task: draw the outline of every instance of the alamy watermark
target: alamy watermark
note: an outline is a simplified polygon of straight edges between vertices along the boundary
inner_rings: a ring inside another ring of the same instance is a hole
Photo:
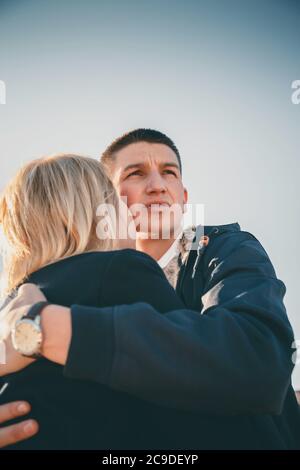
[[[5,105],[6,103],[6,85],[4,81],[0,80],[0,106],[1,104]]]
[[[204,204],[186,204],[170,203],[163,201],[143,204],[139,203],[128,206],[126,196],[121,198],[118,207],[105,203],[98,206],[96,214],[99,219],[96,228],[96,234],[99,240],[105,240],[109,239],[113,240],[140,239],[165,240],[179,236],[185,227],[190,226],[204,226]]]
[[[294,91],[291,96],[291,100],[294,105],[300,104],[300,80],[294,80],[291,85],[291,88],[296,91]]]

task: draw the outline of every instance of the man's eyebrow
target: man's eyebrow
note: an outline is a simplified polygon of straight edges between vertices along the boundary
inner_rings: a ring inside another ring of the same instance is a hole
[[[167,163],[162,163],[161,166],[166,167],[173,167],[178,169],[179,171],[179,165],[177,163],[173,162],[165,162]]]
[[[135,164],[130,164],[125,167],[123,171],[124,172],[125,172],[131,169],[135,168],[139,168],[145,165],[142,163],[133,163]]]
[[[123,171],[124,173],[134,168],[141,168],[146,166],[147,165],[143,162],[139,162],[131,164],[130,164],[125,167]],[[162,167],[173,167],[178,169],[180,171],[179,166],[177,163],[173,162],[164,162],[159,165]]]

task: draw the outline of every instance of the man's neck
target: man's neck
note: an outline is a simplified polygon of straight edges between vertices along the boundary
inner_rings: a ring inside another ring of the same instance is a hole
[[[175,238],[171,237],[170,239],[137,239],[136,244],[136,249],[145,253],[149,255],[157,261],[158,260],[164,255],[174,242]]]

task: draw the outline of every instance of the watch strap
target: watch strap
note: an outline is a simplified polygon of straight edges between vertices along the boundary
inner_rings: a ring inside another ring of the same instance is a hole
[[[50,302],[46,301],[40,301],[32,305],[27,313],[23,318],[24,319],[29,319],[33,321],[35,320],[37,316],[41,314],[42,310],[48,305],[50,305]]]

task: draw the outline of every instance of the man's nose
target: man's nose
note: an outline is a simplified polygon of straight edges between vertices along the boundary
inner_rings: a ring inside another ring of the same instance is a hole
[[[166,187],[165,182],[162,176],[158,172],[154,172],[149,175],[147,183],[147,187],[146,190],[148,194],[155,193],[165,192],[166,191]]]

